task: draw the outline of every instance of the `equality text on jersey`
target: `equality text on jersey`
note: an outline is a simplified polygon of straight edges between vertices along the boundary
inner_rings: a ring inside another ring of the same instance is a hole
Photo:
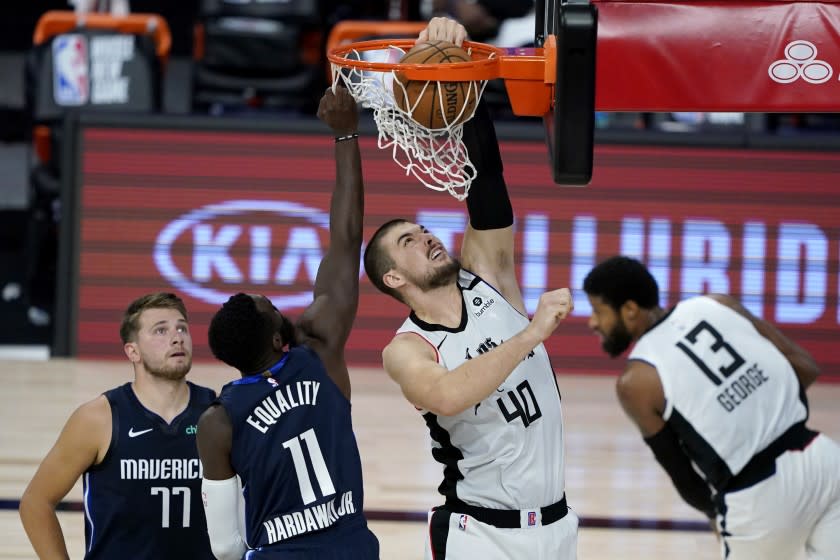
[[[306,380],[296,382],[292,384],[278,385],[275,391],[260,402],[246,419],[247,423],[263,434],[267,433],[272,425],[276,424],[279,418],[286,412],[296,407],[306,405],[315,406],[321,382]]]

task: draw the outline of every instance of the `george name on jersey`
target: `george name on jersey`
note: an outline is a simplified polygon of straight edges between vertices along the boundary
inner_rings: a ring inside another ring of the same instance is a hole
[[[315,406],[321,382],[308,381],[298,381],[293,384],[284,385],[279,387],[269,396],[259,403],[245,421],[254,428],[264,434],[268,432],[270,426],[274,425],[284,413],[299,406],[308,405]]]
[[[120,459],[120,479],[125,480],[159,480],[198,479],[202,478],[202,466],[198,458],[169,458],[165,459]]]
[[[717,396],[717,401],[727,412],[731,412],[762,385],[769,381],[769,379],[755,362],[744,374],[739,375],[722,391]]]
[[[269,544],[273,544],[289,538],[310,532],[322,530],[331,526],[343,516],[355,513],[355,507],[353,503],[352,491],[348,491],[336,498],[325,503],[306,508],[300,511],[282,515],[263,522]]]

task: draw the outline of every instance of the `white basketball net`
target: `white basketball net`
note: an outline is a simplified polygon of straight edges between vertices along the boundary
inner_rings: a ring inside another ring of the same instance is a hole
[[[468,88],[460,113],[448,119],[444,110],[442,91],[438,91],[437,99],[446,124],[441,128],[431,129],[415,121],[412,114],[419,101],[425,96],[421,93],[414,104],[404,110],[397,105],[394,98],[394,86],[398,95],[405,95],[405,87],[400,80],[395,79],[395,71],[370,71],[332,63],[333,84],[341,79],[358,103],[373,110],[373,115],[378,131],[378,146],[382,149],[390,148],[395,162],[405,170],[406,175],[412,175],[428,188],[439,191],[447,191],[459,201],[466,199],[471,183],[477,174],[462,140],[463,124],[473,117],[475,109],[486,85],[486,81],[461,82]],[[372,53],[379,58],[378,62],[397,62],[405,52],[396,46],[387,50],[360,52],[352,49],[344,58],[361,59],[370,60]],[[442,82],[427,81],[425,88],[442,88]]]

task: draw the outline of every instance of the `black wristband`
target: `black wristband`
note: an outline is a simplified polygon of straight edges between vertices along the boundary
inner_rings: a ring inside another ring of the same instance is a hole
[[[347,135],[341,136],[336,136],[335,138],[335,142],[338,143],[343,141],[350,140],[358,138],[359,134],[357,133],[358,132]]]
[[[503,174],[503,167],[494,125],[485,102],[481,101],[476,110],[474,118],[465,124],[463,130],[463,141],[477,174],[471,185],[466,203],[471,225],[475,230],[488,230],[499,229],[511,226],[514,221],[513,211]]]

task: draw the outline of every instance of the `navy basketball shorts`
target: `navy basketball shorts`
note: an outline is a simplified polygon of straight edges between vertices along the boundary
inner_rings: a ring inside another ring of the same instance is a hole
[[[373,533],[366,526],[340,535],[333,535],[328,531],[324,531],[324,539],[313,543],[310,538],[306,544],[295,544],[293,540],[281,545],[274,545],[248,551],[245,556],[244,560],[379,560],[379,542]]]

